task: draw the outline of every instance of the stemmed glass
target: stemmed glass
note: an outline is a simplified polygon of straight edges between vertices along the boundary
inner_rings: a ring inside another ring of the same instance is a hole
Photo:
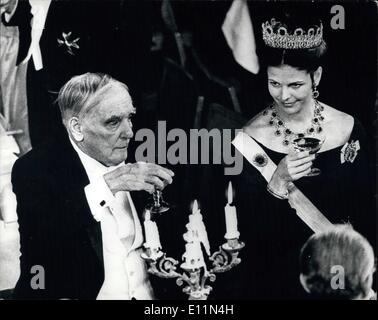
[[[167,211],[170,209],[170,205],[166,202],[164,200],[162,195],[162,191],[158,189],[155,186],[155,189],[153,193],[149,203],[147,204],[146,209],[150,211],[153,214],[159,214]]]
[[[150,211],[152,215],[157,214],[163,213],[167,211],[171,208],[171,205],[164,201],[162,194],[162,190],[161,190],[156,187],[155,187],[148,202],[146,206],[146,209]],[[155,153],[155,163],[159,165],[159,158],[157,153]],[[159,150],[158,149],[157,145],[155,150]]]
[[[301,137],[293,140],[292,143],[294,147],[295,150],[299,152],[302,151],[310,151],[310,154],[313,154],[319,151],[325,139],[321,139],[313,137]],[[318,168],[316,168],[312,167],[310,173],[306,175],[310,177],[319,175],[322,171]]]
[[[161,190],[156,187],[155,187],[147,204],[145,209],[150,211],[152,215],[156,214],[160,214],[165,212],[169,210],[172,206],[165,201],[164,200],[162,194],[162,190]],[[155,159],[155,164],[156,164],[160,165],[159,160],[159,139],[155,139],[155,151],[154,155]],[[159,135],[158,119],[154,119],[158,121],[155,127],[154,132],[155,137],[158,137]],[[166,165],[166,163],[163,164]]]

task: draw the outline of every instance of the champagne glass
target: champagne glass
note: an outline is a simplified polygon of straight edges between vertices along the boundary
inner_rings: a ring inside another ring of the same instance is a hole
[[[299,152],[302,151],[310,151],[310,154],[313,154],[319,151],[325,139],[321,139],[313,137],[301,137],[293,140],[292,144],[293,144],[295,150]],[[318,168],[311,168],[311,169],[310,173],[306,175],[310,177],[312,176],[316,176],[320,174],[321,170]]]

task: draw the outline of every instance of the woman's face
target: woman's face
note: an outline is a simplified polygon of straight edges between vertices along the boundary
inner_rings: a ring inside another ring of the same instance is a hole
[[[288,65],[283,65],[275,67],[271,66],[267,67],[268,85],[269,92],[279,109],[289,115],[297,113],[301,111],[307,106],[311,106],[312,92],[312,82],[310,73],[305,70],[300,70]],[[317,86],[319,82],[321,74],[321,66],[314,72],[314,81]]]

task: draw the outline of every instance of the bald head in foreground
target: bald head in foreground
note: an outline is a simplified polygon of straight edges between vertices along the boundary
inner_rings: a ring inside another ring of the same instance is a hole
[[[303,287],[311,296],[317,299],[360,300],[376,299],[376,293],[372,290],[373,279],[373,275],[375,271],[375,261],[373,249],[366,239],[349,225],[335,225],[335,227],[327,231],[315,234],[311,236],[302,248],[300,256],[301,272],[300,279]]]

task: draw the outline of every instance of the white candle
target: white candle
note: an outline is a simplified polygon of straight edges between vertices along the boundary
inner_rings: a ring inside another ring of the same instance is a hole
[[[228,202],[225,207],[226,232],[225,237],[227,239],[232,239],[239,238],[240,233],[238,231],[237,226],[237,222],[236,207],[231,205],[231,204],[233,200],[233,193],[232,186],[231,182],[229,182],[228,189]]]
[[[145,243],[145,247],[153,249],[161,249],[161,246],[159,232],[157,226],[155,222],[150,220],[150,211],[147,210],[146,213],[144,223],[145,235],[146,239]]]
[[[206,228],[203,221],[203,217],[199,208],[198,207],[198,203],[195,199],[193,205],[192,209],[192,213],[189,217],[189,229],[191,229],[197,237],[200,242],[204,245],[207,255],[211,256],[210,255],[210,246],[209,242]]]
[[[189,229],[196,233],[197,236],[199,236],[198,231],[200,230],[198,230],[203,222],[202,219],[202,213],[201,215],[199,208],[198,210],[198,205],[197,200],[194,200],[193,206],[192,209],[192,214],[189,215]]]
[[[194,242],[186,243],[185,248],[186,249],[184,254],[185,260],[185,265],[194,269],[195,268],[199,268],[206,265],[205,264],[204,259],[202,251],[200,244],[200,242],[196,241],[192,241]]]
[[[196,200],[194,200],[194,202],[192,210],[192,214],[189,215],[189,223],[192,229],[195,230],[199,228],[203,222],[202,221],[202,213],[201,215],[199,208],[198,210],[198,205]]]
[[[195,198],[192,209],[192,214],[200,213],[199,212],[198,203],[196,199]]]

